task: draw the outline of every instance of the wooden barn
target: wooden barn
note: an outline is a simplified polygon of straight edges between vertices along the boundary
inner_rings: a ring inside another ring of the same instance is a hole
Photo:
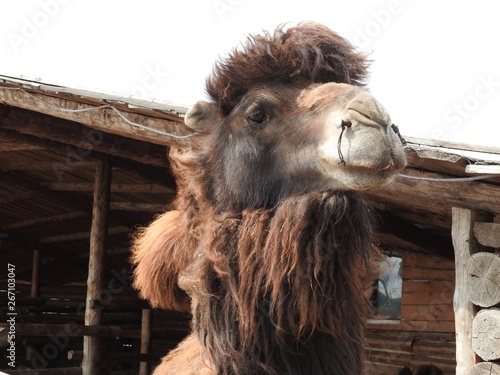
[[[186,313],[151,309],[130,286],[130,239],[137,227],[148,223],[158,213],[167,210],[177,191],[166,156],[169,146],[190,134],[182,119],[186,109],[0,76],[0,262],[3,269],[0,274],[0,349],[5,354],[0,361],[0,370],[12,374],[148,374],[159,358],[176,345],[189,331],[189,317]],[[404,365],[414,370],[423,364],[435,364],[447,374],[480,374],[499,373],[500,347],[500,270],[498,253],[500,245],[500,150],[407,138],[408,169],[392,185],[368,195],[378,215],[377,239],[387,258],[380,266],[381,274],[372,297],[378,313],[367,324],[367,374],[397,374]]]

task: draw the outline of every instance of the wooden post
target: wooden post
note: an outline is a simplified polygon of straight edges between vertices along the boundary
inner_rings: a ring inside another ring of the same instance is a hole
[[[32,268],[32,272],[30,292],[30,298],[34,298],[38,297],[39,289],[39,277],[40,255],[40,250],[36,249],[33,251]],[[33,348],[30,344],[26,348],[26,360],[31,362],[33,355]]]
[[[87,286],[85,317],[85,326],[92,326],[100,325],[102,321],[102,315],[100,309],[92,309],[92,300],[97,300],[100,298],[104,283],[105,242],[107,233],[110,196],[111,174],[111,167],[107,161],[101,161],[97,163],[95,177],[95,186],[93,202],[92,220],[89,253],[89,264]],[[97,375],[101,374],[101,338],[88,336],[84,336],[83,345],[83,350],[82,375]]]
[[[151,334],[151,309],[142,309],[141,330],[141,354],[147,354],[150,352]],[[139,375],[149,375],[149,362],[140,362]]]
[[[469,299],[468,284],[468,270],[467,266],[469,257],[473,252],[473,224],[475,220],[475,215],[471,210],[467,209],[452,207],[452,238],[455,255],[455,275],[456,279],[453,305],[454,307],[456,335],[456,358],[457,364],[456,375],[468,375],[475,363],[476,359],[474,351],[472,347],[472,323],[474,316],[474,308]]]
[[[33,251],[32,270],[32,276],[31,280],[30,297],[34,298],[38,297],[39,285],[39,278],[40,256],[40,250],[36,249]]]

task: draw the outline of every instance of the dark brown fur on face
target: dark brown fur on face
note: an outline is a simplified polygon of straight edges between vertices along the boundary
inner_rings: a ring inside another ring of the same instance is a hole
[[[367,295],[374,275],[372,264],[380,255],[372,241],[372,220],[369,207],[357,192],[332,189],[317,160],[317,147],[325,136],[325,108],[335,104],[335,91],[339,93],[339,112],[346,97],[340,94],[358,90],[366,74],[367,62],[348,42],[322,25],[304,24],[289,29],[251,38],[246,45],[216,66],[206,86],[213,102],[196,104],[186,116],[186,123],[204,134],[184,146],[172,148],[170,155],[178,186],[177,211],[162,215],[138,235],[134,245],[135,285],[156,307],[184,309],[190,297],[194,333],[158,366],[155,375],[179,374],[194,375],[360,375],[363,368],[363,323],[370,310]],[[329,94],[325,103],[314,100],[320,91]],[[347,83],[351,85],[323,86],[327,82]],[[303,99],[305,90],[311,95]],[[189,368],[180,370],[185,363]]]

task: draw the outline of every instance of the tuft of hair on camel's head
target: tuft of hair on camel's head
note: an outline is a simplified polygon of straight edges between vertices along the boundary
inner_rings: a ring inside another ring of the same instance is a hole
[[[185,124],[199,134],[170,149],[170,159],[179,190],[174,210],[160,215],[148,226],[139,231],[134,241],[132,262],[135,266],[135,286],[154,307],[191,311],[193,333],[164,359],[153,374],[290,375],[362,374],[363,366],[363,323],[372,311],[368,299],[375,272],[373,263],[379,260],[379,252],[374,244],[372,212],[362,194],[365,190],[381,188],[390,182],[405,166],[404,147],[387,111],[364,87],[368,65],[367,59],[346,40],[326,27],[315,23],[303,23],[253,37],[216,64],[206,84],[209,101],[199,101],[186,113]]]

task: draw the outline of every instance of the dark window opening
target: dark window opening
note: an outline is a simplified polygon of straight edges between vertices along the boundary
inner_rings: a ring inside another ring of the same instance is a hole
[[[397,320],[401,319],[402,276],[401,278],[402,268],[402,258],[395,256],[385,256],[385,261],[382,261],[379,266],[380,272],[379,276],[375,283],[375,287],[371,299],[373,304],[376,309],[376,318],[380,319]]]

